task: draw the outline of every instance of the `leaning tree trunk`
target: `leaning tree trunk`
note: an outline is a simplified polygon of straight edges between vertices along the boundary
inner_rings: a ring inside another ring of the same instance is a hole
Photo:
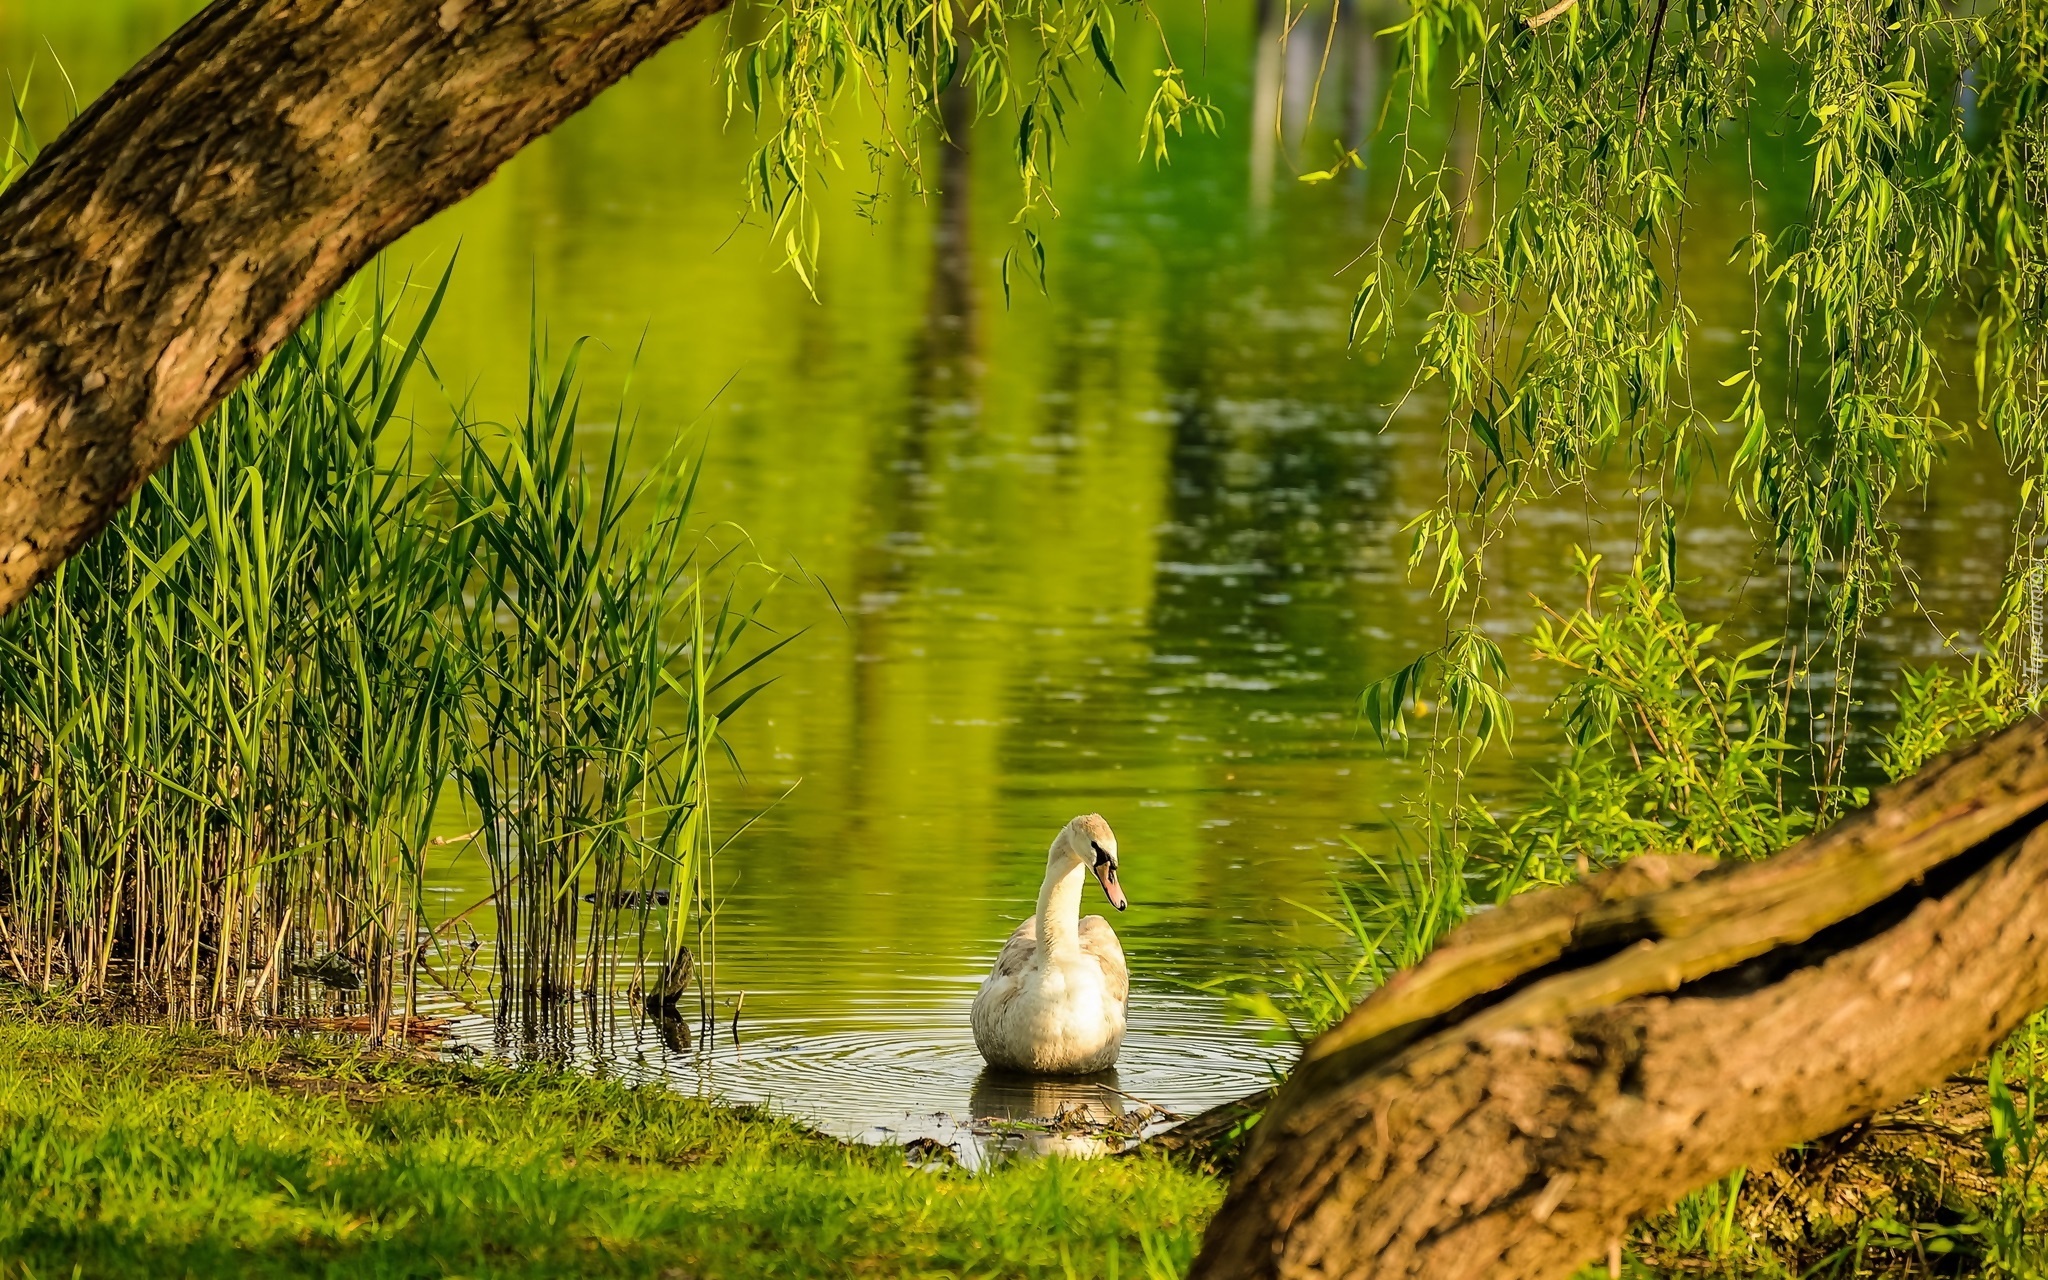
[[[1552,1278],[1602,1255],[1627,1226],[1724,1173],[1868,1116],[1979,1059],[2048,997],[2048,722],[2037,718],[1935,763],[1844,821],[1764,863],[1721,866],[1690,858],[1645,858],[1575,886],[1522,897],[1467,924],[1415,969],[1400,974],[1311,1047],[1259,1126],[1194,1269],[1194,1277]]]
[[[507,159],[728,0],[216,0],[95,101],[0,199],[0,613],[85,542],[245,374],[289,335],[315,305],[404,232],[476,189]]]

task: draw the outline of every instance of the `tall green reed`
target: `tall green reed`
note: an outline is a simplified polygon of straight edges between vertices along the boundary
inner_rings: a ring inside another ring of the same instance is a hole
[[[743,547],[710,552],[688,529],[697,469],[670,458],[644,479],[630,476],[622,422],[599,466],[579,460],[575,353],[549,378],[536,351],[527,413],[509,430],[458,417],[448,465],[421,469],[401,407],[448,283],[444,275],[415,325],[401,332],[380,284],[326,305],[215,414],[86,549],[0,624],[0,968],[31,986],[132,991],[180,1016],[274,1014],[308,1007],[322,984],[357,989],[374,1033],[410,1010],[442,939],[423,911],[423,884],[448,781],[474,806],[495,886],[499,995],[526,1002],[637,985],[650,935],[665,976],[681,973],[691,927],[705,949],[713,857],[706,767],[722,722],[762,685],[735,693],[734,683],[779,644],[739,660],[758,625],[759,594],[742,603]],[[647,929],[654,902],[668,903],[664,929]]]
[[[708,767],[723,722],[768,682],[733,687],[787,638],[740,660],[740,646],[759,626],[760,594],[743,603],[733,565],[746,543],[720,551],[689,533],[689,520],[701,464],[679,465],[674,452],[646,478],[629,475],[627,426],[614,420],[602,462],[587,465],[576,451],[578,342],[551,377],[539,348],[532,349],[526,412],[510,429],[461,426],[451,561],[466,566],[460,619],[468,711],[465,780],[500,910],[498,970],[504,996],[522,1006],[618,986],[622,938],[638,939],[631,987],[672,999],[689,968],[688,924],[697,921],[698,954],[709,952],[713,855]],[[645,955],[650,923],[660,925],[661,950]],[[660,976],[639,976],[651,958]]]
[[[398,438],[397,402],[441,294],[405,344],[394,343],[382,297],[357,324],[346,301],[324,308],[215,414],[96,539],[0,624],[0,937],[18,979],[99,988],[122,976],[180,1010],[275,1006],[295,956],[309,950],[348,952],[368,974],[372,1004],[389,1007],[390,965],[416,915],[407,902],[449,757],[450,655],[435,618],[445,593],[430,486],[409,481],[410,447]]]

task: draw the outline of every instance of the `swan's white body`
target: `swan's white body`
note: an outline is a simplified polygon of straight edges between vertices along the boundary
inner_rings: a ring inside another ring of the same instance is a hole
[[[1015,929],[974,1000],[971,1019],[978,1048],[992,1067],[1036,1073],[1074,1075],[1103,1071],[1116,1063],[1126,1028],[1128,971],[1114,931],[1102,916],[1079,917],[1080,899],[1091,864],[1117,909],[1126,905],[1116,879],[1116,848],[1113,834],[1098,815],[1086,815],[1072,820],[1052,844],[1035,914]]]

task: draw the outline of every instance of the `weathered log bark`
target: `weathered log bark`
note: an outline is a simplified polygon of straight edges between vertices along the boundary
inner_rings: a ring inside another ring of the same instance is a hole
[[[2048,997],[2048,721],[2034,719],[1933,764],[1856,814],[1765,863],[1714,867],[1694,859],[1645,859],[1568,888],[1523,897],[1464,926],[1422,964],[1396,978],[1312,1046],[1259,1125],[1193,1272],[1200,1277],[1556,1278],[1601,1255],[1626,1226],[1717,1176],[1848,1124],[1930,1087],[1983,1055]]]
[[[0,199],[0,613],[89,538],[209,411],[329,293],[407,230],[476,189],[508,158],[728,0],[216,0],[95,101]]]

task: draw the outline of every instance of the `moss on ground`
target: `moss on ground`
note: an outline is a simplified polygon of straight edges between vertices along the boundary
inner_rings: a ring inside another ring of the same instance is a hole
[[[653,1277],[962,1276],[1145,1277],[1183,1274],[1221,1185],[1157,1159],[1023,1162],[984,1176],[911,1168],[899,1151],[845,1146],[768,1115],[558,1071],[429,1063],[309,1040],[227,1039],[207,1032],[10,1020],[0,1023],[0,1276],[512,1276],[625,1275]]]

